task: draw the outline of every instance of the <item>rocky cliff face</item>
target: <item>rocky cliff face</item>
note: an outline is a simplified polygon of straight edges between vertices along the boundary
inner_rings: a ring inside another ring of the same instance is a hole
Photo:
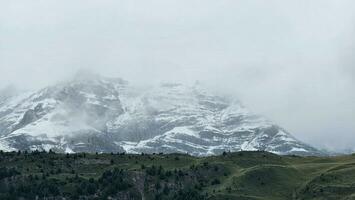
[[[201,156],[219,154],[224,151],[257,150],[269,151],[280,154],[296,154],[309,155],[320,154],[321,152],[299,141],[274,123],[267,120],[250,112],[237,101],[214,95],[206,91],[198,85],[188,86],[177,84],[165,84],[143,91],[129,85],[121,79],[103,78],[96,75],[85,78],[48,87],[41,90],[3,98],[0,104],[0,148],[7,151],[16,150],[51,150],[62,152],[116,152],[145,153],[163,152],[167,153],[178,152]]]

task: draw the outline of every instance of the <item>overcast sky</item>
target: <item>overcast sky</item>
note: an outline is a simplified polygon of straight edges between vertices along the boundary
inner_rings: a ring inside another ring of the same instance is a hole
[[[164,81],[193,82],[198,79],[221,91],[236,96],[254,112],[262,114],[275,121],[300,139],[316,146],[334,149],[355,148],[355,1],[351,0],[203,0],[153,0],[149,1],[121,0],[0,0],[0,88],[10,84],[28,88],[38,88],[69,77],[80,68],[88,68],[105,75],[121,77],[129,81],[142,84]]]

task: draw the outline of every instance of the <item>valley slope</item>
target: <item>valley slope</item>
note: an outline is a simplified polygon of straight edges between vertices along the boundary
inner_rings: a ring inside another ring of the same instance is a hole
[[[90,154],[86,153],[70,154],[58,154],[51,152],[41,152],[35,151],[31,153],[22,152],[0,153],[0,199],[66,199],[70,200],[83,199],[110,199],[114,200],[143,199],[149,200],[153,199],[198,200],[238,199],[245,200],[283,200],[288,199],[301,200],[348,200],[355,198],[355,155],[332,157],[315,157],[281,156],[265,152],[249,152],[227,153],[217,156],[195,157],[184,154],[157,154],[153,155],[143,154]]]

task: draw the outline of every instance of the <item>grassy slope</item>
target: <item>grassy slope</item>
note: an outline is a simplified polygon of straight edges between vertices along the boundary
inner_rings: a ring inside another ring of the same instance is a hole
[[[98,196],[103,199],[108,197],[102,194],[106,186],[98,186],[103,183],[99,181],[105,171],[117,169],[123,170],[121,180],[126,180],[132,185],[128,188],[121,189],[110,196],[120,199],[134,198],[141,199],[143,195],[145,199],[173,199],[183,195],[193,198],[210,199],[309,199],[355,199],[355,156],[344,156],[324,158],[312,157],[280,156],[264,152],[238,152],[225,155],[202,158],[197,158],[186,155],[115,155],[108,154],[96,155],[83,154],[71,155],[40,153],[35,155],[31,154],[1,153],[0,158],[0,167],[14,168],[21,173],[12,177],[3,178],[0,182],[0,193],[8,193],[9,191],[1,189],[11,184],[20,185],[33,176],[41,177],[36,179],[30,179],[39,184],[45,180],[56,181],[56,187],[59,187],[59,195],[79,193],[76,195],[93,197]],[[91,196],[85,192],[77,193],[78,185],[87,180],[94,180],[97,187]],[[156,172],[152,173],[148,171],[153,165],[161,168],[163,172]],[[188,192],[197,192],[201,196],[195,197]],[[163,191],[164,186],[168,188],[169,192]],[[191,191],[185,192],[190,187]],[[20,191],[14,194],[20,195]],[[157,193],[162,195],[156,197]]]

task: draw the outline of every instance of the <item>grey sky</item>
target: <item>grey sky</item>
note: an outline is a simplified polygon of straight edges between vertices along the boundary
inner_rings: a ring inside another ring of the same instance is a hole
[[[88,68],[110,76],[119,76],[132,82],[143,83],[153,83],[163,81],[191,82],[199,80],[226,93],[238,96],[249,108],[274,120],[301,139],[317,146],[338,149],[355,147],[355,11],[355,1],[351,0],[242,0],[178,0],[174,1],[166,0],[139,1],[131,0],[32,0],[0,0],[0,87],[11,84],[29,88],[37,88],[67,78],[80,68]]]

